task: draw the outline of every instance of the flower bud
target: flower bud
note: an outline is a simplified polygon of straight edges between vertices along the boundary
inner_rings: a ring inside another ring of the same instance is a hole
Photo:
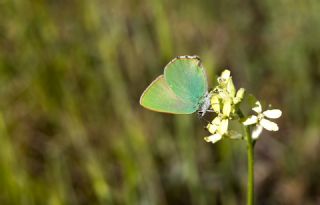
[[[240,103],[243,99],[245,93],[245,89],[243,88],[241,88],[237,91],[236,96],[234,99],[234,104],[236,104]]]

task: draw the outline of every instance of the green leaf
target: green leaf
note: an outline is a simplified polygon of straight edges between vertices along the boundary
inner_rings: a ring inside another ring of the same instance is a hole
[[[228,131],[228,132],[226,136],[227,137],[231,139],[243,139],[243,138],[242,134],[236,131],[232,130]]]
[[[250,94],[248,96],[248,102],[250,107],[255,107],[256,106],[256,102],[258,101],[256,97],[254,95]]]

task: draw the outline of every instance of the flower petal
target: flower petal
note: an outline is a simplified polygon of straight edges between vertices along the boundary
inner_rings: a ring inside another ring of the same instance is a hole
[[[232,78],[231,77],[228,81],[226,89],[227,91],[230,95],[230,96],[234,97],[236,93],[235,86],[234,86]]]
[[[221,78],[226,79],[228,79],[230,76],[231,72],[230,71],[226,69],[227,70],[224,70],[221,74]]]
[[[255,107],[252,108],[252,110],[258,113],[261,113],[262,111],[262,107],[260,102],[258,101],[255,102]]]
[[[225,85],[225,84],[230,77],[230,73],[232,73],[228,70],[224,70],[221,74],[220,78],[219,76],[217,80],[219,84],[221,84]]]
[[[273,122],[270,122],[272,121],[266,119],[262,119],[260,122],[260,123],[263,127],[264,128],[270,131],[278,131],[279,129],[277,124]]]
[[[212,134],[216,134],[215,133],[218,128],[218,126],[213,124],[208,124],[207,127],[208,131]]]
[[[228,119],[223,119],[221,122],[221,123],[217,131],[219,133],[222,135],[226,133],[228,129]]]
[[[219,116],[218,116],[214,118],[212,122],[207,125],[208,132],[209,131],[211,134],[215,134],[217,130],[220,126],[221,122],[221,120]]]
[[[252,139],[257,140],[255,139],[259,139],[258,138],[262,132],[263,131],[263,127],[260,125],[256,126],[255,126],[252,131]]]
[[[211,106],[214,111],[214,112],[219,113],[220,113],[220,104],[219,100],[218,95],[214,95],[213,97],[212,95],[211,102]]]
[[[273,109],[271,110],[267,110],[263,112],[264,115],[269,118],[274,119],[279,118],[282,114],[281,110],[277,109]]]
[[[231,107],[232,109],[231,104],[231,100],[232,99],[228,98],[224,100],[223,105],[223,115],[225,116],[229,116],[231,111]]]
[[[243,99],[245,91],[245,89],[243,88],[241,88],[237,91],[236,96],[237,97],[241,99]]]
[[[208,137],[206,137],[203,139],[207,142],[215,143],[216,142],[222,139],[222,135],[218,134],[215,134]]]
[[[245,91],[245,89],[244,88],[240,88],[237,92],[233,102],[235,103],[233,104],[237,104],[240,103],[243,99]]]
[[[214,118],[211,124],[218,126],[219,126],[221,122],[221,118],[218,116]]]
[[[243,123],[242,121],[243,125],[248,126],[249,125],[256,124],[258,120],[258,117],[253,115],[252,115],[248,117],[247,117]]]

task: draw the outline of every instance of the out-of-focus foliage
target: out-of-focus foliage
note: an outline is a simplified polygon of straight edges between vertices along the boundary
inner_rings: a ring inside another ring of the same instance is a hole
[[[206,123],[199,121],[195,115],[178,116],[155,113],[141,108],[137,102],[144,89],[154,78],[162,73],[164,65],[176,55],[195,54],[200,55],[207,70],[209,83],[214,86],[216,74],[226,67],[232,71],[235,83],[239,87],[246,87],[251,92],[282,110],[284,114],[279,123],[280,133],[264,132],[256,147],[256,181],[257,199],[260,205],[280,204],[285,205],[320,204],[320,127],[320,0],[279,1],[273,0],[217,0],[213,1],[139,0],[115,0],[111,1],[95,0],[64,1],[58,0],[0,0],[0,204],[8,205],[23,204],[83,204],[148,205],[191,204],[195,205],[216,204],[243,204],[245,200],[246,172],[245,143],[224,141],[214,145],[204,142],[203,137],[208,134],[203,128]]]

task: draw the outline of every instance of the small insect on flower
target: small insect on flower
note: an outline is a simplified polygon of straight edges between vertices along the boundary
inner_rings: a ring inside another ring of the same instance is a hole
[[[269,131],[278,131],[279,129],[278,125],[275,123],[265,118],[275,119],[279,118],[282,114],[281,110],[277,109],[267,110],[263,112],[262,111],[262,107],[260,102],[256,101],[255,105],[256,106],[252,108],[253,111],[257,113],[257,115],[251,115],[244,119],[243,124],[243,125],[247,126],[251,125],[255,125],[252,132],[252,139],[257,139],[260,135],[263,130],[263,128]]]

